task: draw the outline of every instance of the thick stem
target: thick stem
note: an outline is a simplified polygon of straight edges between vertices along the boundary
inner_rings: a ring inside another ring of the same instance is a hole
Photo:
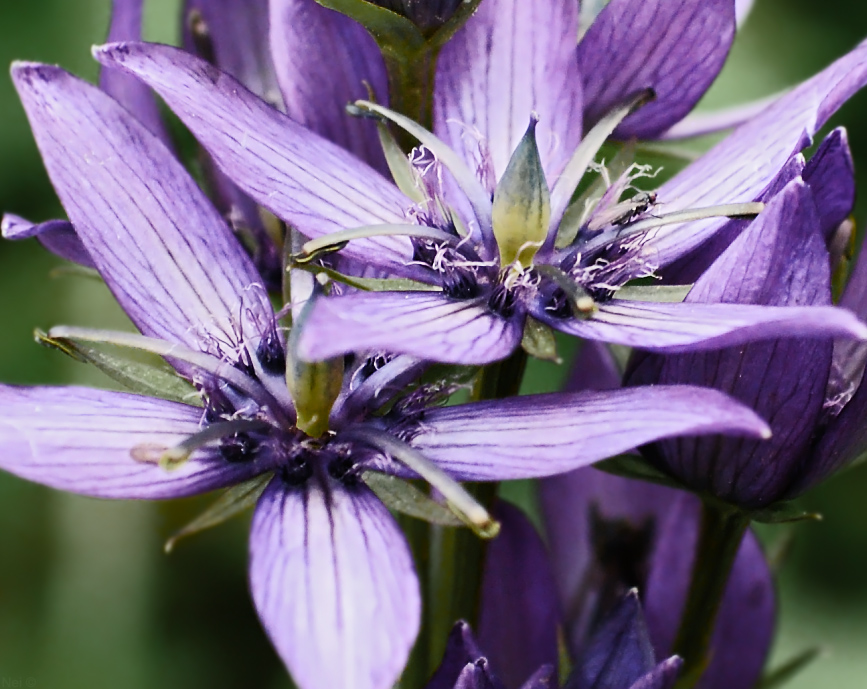
[[[403,55],[393,56],[383,52],[388,76],[389,92],[389,108],[412,119],[429,131],[433,129],[433,93],[436,58],[438,50],[426,45],[414,55],[410,56]],[[404,150],[409,151],[416,143],[412,136],[400,129],[394,134]]]
[[[675,689],[690,689],[696,685],[708,665],[710,644],[722,597],[738,551],[749,522],[749,517],[737,508],[706,499],[703,503],[699,536],[688,596],[673,652],[684,659],[684,666]]]

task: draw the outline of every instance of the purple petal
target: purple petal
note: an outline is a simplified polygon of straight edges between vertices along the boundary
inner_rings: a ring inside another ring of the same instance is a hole
[[[657,138],[664,140],[673,140],[704,136],[740,126],[757,116],[780,97],[780,93],[737,105],[708,111],[694,112],[675,124]]]
[[[729,347],[757,340],[782,337],[797,337],[816,338],[839,337],[864,339],[867,335],[867,327],[848,311],[834,307],[786,307],[745,304],[663,303],[625,301],[616,299],[599,305],[599,311],[591,318],[586,320],[553,318],[541,313],[534,316],[556,329],[575,336],[656,351],[670,353]]]
[[[279,476],[273,480],[262,496],[254,514],[250,538],[250,580],[254,600],[265,630],[301,689],[389,689],[400,675],[418,631],[420,618],[420,596],[412,559],[404,536],[384,505],[363,485],[348,486],[334,481],[324,473],[299,486],[290,486]]]
[[[280,91],[269,45],[269,15],[268,0],[186,0],[184,11],[184,46],[190,53],[199,53],[200,44],[192,34],[189,18],[192,11],[198,11],[204,24],[211,55],[199,55],[205,59],[212,59],[217,67],[233,76],[254,93],[270,103],[277,105],[281,103]],[[142,40],[125,37],[111,40]]]
[[[740,548],[724,593],[711,644],[711,661],[699,685],[703,689],[750,689],[756,685],[768,656],[775,625],[775,599],[773,578],[757,539],[752,532],[748,532]],[[684,606],[692,569],[700,519],[700,503],[694,496],[665,489],[660,494],[666,496],[659,506],[656,543],[646,589],[645,612],[651,638],[658,653],[665,654],[673,647]]]
[[[867,82],[867,43],[863,43],[814,77],[780,98],[751,121],[740,128],[659,189],[659,203],[665,203],[667,211],[721,204],[753,201],[778,173],[791,156],[810,144],[811,138],[843,103]],[[658,265],[665,265],[705,241],[726,223],[726,219],[711,219],[662,229],[648,247]]]
[[[573,364],[571,372],[563,389],[567,392],[578,392],[584,390],[612,390],[620,387],[621,381],[621,374],[616,361],[610,349],[603,343],[589,339],[581,345],[580,353]]]
[[[36,237],[44,247],[56,255],[63,259],[89,267],[94,267],[94,263],[75,231],[71,223],[64,220],[51,220],[36,224],[18,216],[6,213],[0,222],[0,231],[5,239],[14,240]]]
[[[557,683],[555,675],[554,666],[542,666],[529,677],[525,683],[521,685],[521,689],[551,689],[556,687]]]
[[[624,121],[614,133],[620,138],[653,138],[661,134],[690,111],[715,79],[727,57],[735,32],[734,2],[727,0],[611,0],[588,30],[578,47],[578,66],[584,80],[585,126],[591,126],[613,108],[645,89],[653,89],[657,98]]]
[[[299,355],[305,359],[320,360],[351,352],[370,349],[405,354],[446,363],[485,364],[505,358],[519,345],[522,336],[521,319],[515,318],[507,320],[495,314],[477,300],[458,300],[427,292],[368,292],[317,300],[306,322],[299,341]]]
[[[849,340],[835,340],[834,345],[831,374],[827,396],[840,406],[848,402],[860,385],[867,362],[867,343]],[[863,319],[867,318],[867,252],[861,251],[858,256],[838,305],[851,310]]]
[[[474,663],[482,657],[482,653],[477,644],[470,627],[465,621],[458,621],[451,630],[447,642],[442,661],[424,689],[453,689],[461,673],[468,664]]]
[[[13,67],[13,78],[21,96],[50,177],[78,235],[93,261],[131,319],[145,334],[181,342],[197,348],[201,340],[200,326],[225,339],[236,341],[232,324],[237,320],[241,294],[260,279],[227,226],[177,160],[144,126],[104,93],[55,67],[19,63]]]
[[[660,663],[652,670],[642,677],[637,680],[629,689],[669,689],[674,686],[683,663],[681,659],[675,656],[668,659]]]
[[[473,663],[466,665],[460,674],[454,686],[454,689],[501,689],[492,673],[487,659],[484,657]]]
[[[636,591],[631,591],[603,621],[578,661],[572,677],[566,685],[567,689],[620,689],[630,686],[650,671],[656,662]]]
[[[156,136],[166,144],[170,146],[170,138],[166,130],[156,101],[151,91],[138,80],[116,69],[105,68],[101,70],[99,84],[100,88],[126,108]],[[107,42],[126,41],[138,41],[142,39],[142,10],[143,0],[113,0],[111,22]]]
[[[534,112],[540,116],[537,137],[544,168],[550,182],[557,175],[581,139],[581,106],[580,77],[575,60],[578,4],[570,0],[485,0],[477,12],[444,48],[438,60],[434,104],[435,132],[468,162],[479,159],[479,135],[486,140],[497,178],[501,177]]]
[[[728,439],[680,439],[660,444],[660,461],[690,487],[707,490],[725,499],[742,504],[761,505],[781,498],[800,472],[801,457],[811,444],[823,407],[831,359],[832,341],[828,338],[771,340],[719,351],[666,357],[657,382],[707,385],[727,392],[769,420],[774,434],[769,442],[735,441]],[[777,222],[754,222],[696,283],[686,301],[718,301],[773,305],[777,308],[807,308],[830,303],[830,275],[828,255],[808,186],[796,179],[772,201],[766,213]]]
[[[367,165],[336,145],[309,131],[256,97],[230,76],[182,51],[166,46],[147,44],[114,44],[95,49],[95,57],[103,63],[123,68],[135,74],[155,89],[198,138],[224,172],[259,203],[293,225],[305,236],[313,238],[342,229],[367,225],[403,223],[410,202],[396,187]],[[389,236],[351,242],[344,251],[368,262],[374,260],[404,274],[412,255],[411,242],[406,238]]]
[[[23,478],[58,489],[101,498],[136,499],[165,499],[199,494],[238,483],[271,469],[267,461],[228,464],[215,449],[206,449],[195,452],[190,459],[175,470],[167,471],[152,462],[134,459],[133,452],[171,448],[201,429],[202,409],[172,402],[123,393],[83,388],[23,388],[0,385],[0,468]]]
[[[502,526],[500,533],[488,546],[485,560],[478,628],[479,643],[507,689],[516,689],[542,665],[556,666],[558,662],[557,629],[560,619],[555,583],[546,548],[535,528],[519,509],[503,501],[498,501],[493,513]]]
[[[387,106],[388,86],[384,63],[379,49],[374,40],[360,24],[339,13],[306,0],[275,0],[270,3],[271,30],[270,40],[287,114],[299,123],[353,153],[381,172],[388,174],[388,170],[375,126],[368,120],[352,117],[346,112],[345,105],[356,100],[369,98],[365,82],[372,87],[378,101]]]
[[[474,403],[444,408],[427,410],[410,443],[461,481],[503,480],[549,476],[581,467],[647,443],[653,438],[710,433],[733,433],[762,437],[768,432],[765,424],[750,410],[714,391],[684,386],[658,386],[594,393],[556,393]]]
[[[837,227],[851,214],[855,201],[854,163],[845,128],[837,128],[826,137],[804,169],[803,180],[810,187],[819,216],[820,226],[824,237],[829,241]]]

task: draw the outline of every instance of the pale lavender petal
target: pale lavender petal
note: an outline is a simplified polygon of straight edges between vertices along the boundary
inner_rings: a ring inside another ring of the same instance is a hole
[[[555,393],[481,402],[425,411],[424,420],[411,432],[410,443],[459,480],[502,480],[550,476],[581,467],[647,443],[653,438],[711,433],[730,433],[760,437],[768,433],[765,424],[750,410],[715,391],[686,386],[656,386],[595,393]]]
[[[754,4],[754,0],[735,0],[735,9],[738,27],[740,28],[747,18],[752,10]]]
[[[498,684],[487,659],[483,657],[473,663],[466,665],[461,672],[453,688],[454,689],[501,689],[501,685]]]
[[[254,93],[275,106],[279,106],[282,101],[269,45],[269,0],[186,0],[184,11],[184,48],[207,60],[213,60],[217,67],[233,76]],[[206,46],[193,36],[190,20],[192,11],[198,12],[204,24]],[[202,54],[203,48],[212,54]],[[113,40],[132,40],[126,38]]]
[[[711,662],[699,685],[703,689],[751,689],[758,681],[767,658],[774,632],[776,611],[773,578],[758,541],[753,532],[748,532],[737,554],[729,581],[725,589],[711,644]],[[657,537],[644,597],[646,617],[651,638],[658,653],[663,654],[670,652],[674,644],[684,606],[692,569],[700,519],[700,502],[694,496],[662,488],[657,521]]]
[[[202,410],[196,407],[124,393],[76,387],[61,388],[0,386],[0,468],[23,478],[58,489],[101,498],[136,499],[160,499],[182,497],[206,492],[238,483],[272,469],[268,459],[264,458],[245,463],[227,463],[216,448],[195,451],[190,459],[175,470],[166,471],[153,461],[144,461],[143,457],[157,455],[160,448],[169,449],[201,429]]]
[[[684,438],[660,443],[660,462],[691,487],[710,491],[715,495],[740,504],[761,505],[780,499],[801,472],[802,459],[813,439],[814,430],[822,412],[831,360],[832,340],[826,339],[785,339],[754,343],[747,346],[665,358],[658,382],[706,385],[725,391],[752,408],[770,422],[774,435],[768,442],[733,441],[725,439]],[[704,274],[686,298],[686,306],[692,302],[719,301],[769,305],[782,309],[830,308],[830,277],[828,254],[809,188],[797,179],[775,198],[766,211],[779,222],[753,223]]]
[[[223,171],[258,202],[311,238],[346,228],[380,224],[401,224],[411,203],[393,184],[347,151],[306,129],[255,96],[230,76],[180,50],[155,44],[114,44],[95,49],[95,56],[101,62],[126,69],[142,79],[158,92],[197,137]],[[405,237],[388,236],[351,242],[343,252],[405,272],[412,255],[411,242]]]
[[[659,202],[665,204],[666,210],[676,210],[721,204],[753,201],[778,173],[791,156],[809,145],[811,138],[840,106],[867,82],[867,41],[820,73],[780,98],[751,121],[744,125],[659,189]],[[657,265],[665,265],[705,241],[726,223],[726,219],[711,219],[660,229],[648,249]]]
[[[584,81],[585,126],[590,127],[612,109],[645,89],[653,89],[656,99],[627,118],[614,134],[621,138],[653,138],[663,133],[692,109],[719,73],[731,47],[735,31],[734,4],[732,0],[611,0],[588,30],[578,47],[578,66]]]
[[[520,344],[523,317],[505,319],[493,313],[482,300],[458,300],[427,292],[360,292],[338,297],[318,299],[305,323],[299,342],[299,355],[308,360],[321,360],[342,354],[370,349],[406,354],[445,363],[484,364],[505,358]]]
[[[819,216],[820,227],[827,243],[830,241],[835,230],[851,214],[855,201],[854,163],[845,128],[837,128],[826,137],[806,166],[803,173],[803,180],[810,187]]]
[[[434,108],[435,132],[467,161],[479,161],[479,136],[486,140],[497,178],[501,176],[526,129],[534,110],[540,119],[536,135],[544,168],[552,183],[581,139],[581,105],[580,76],[576,61],[577,3],[570,0],[485,0],[476,13],[443,49],[438,60]]]
[[[708,111],[694,112],[675,124],[657,138],[663,140],[675,140],[703,136],[740,126],[758,115],[770,105],[780,98],[780,94],[773,95],[738,105]]]
[[[133,117],[106,94],[55,67],[20,62],[13,67],[13,75],[51,179],[77,233],[99,271],[135,324],[146,334],[183,343],[198,349],[203,328],[228,341],[235,341],[234,327],[239,313],[240,295],[260,278],[227,226],[171,152]]]
[[[301,689],[390,689],[403,668],[420,626],[420,596],[412,559],[404,536],[386,508],[363,484],[347,485],[334,481],[324,471],[300,486],[288,484],[278,475],[264,492],[254,513],[250,539],[250,580],[254,601],[266,632]]]
[[[78,237],[71,223],[65,220],[51,220],[36,224],[13,214],[6,213],[0,222],[0,232],[5,239],[17,240],[36,237],[45,248],[61,258],[92,268],[94,264],[92,259]]]
[[[365,82],[371,86],[378,102],[384,105],[388,104],[388,86],[384,63],[379,49],[374,40],[360,24],[339,13],[307,0],[273,0],[270,4],[270,34],[271,48],[287,114],[296,121],[353,153],[381,172],[389,174],[375,125],[371,121],[350,116],[346,111],[346,103],[369,98]]]
[[[478,642],[507,689],[518,689],[525,680],[543,665],[557,666],[558,660],[557,631],[560,615],[553,573],[546,548],[534,526],[519,509],[504,501],[498,501],[492,514],[502,525],[500,533],[488,546],[485,559],[478,627]]]
[[[536,318],[563,332],[580,337],[668,353],[715,349],[771,338],[790,337],[818,338],[837,337],[867,339],[867,328],[850,311],[833,307],[785,307],[748,304],[661,303],[614,300],[601,304],[593,317],[585,320],[552,318],[543,312],[534,314]]]
[[[133,77],[113,68],[103,68],[100,74],[99,87],[126,108],[155,135],[169,146],[170,140],[153,94],[149,88]],[[143,0],[113,0],[111,22],[107,42],[142,40],[142,12]]]

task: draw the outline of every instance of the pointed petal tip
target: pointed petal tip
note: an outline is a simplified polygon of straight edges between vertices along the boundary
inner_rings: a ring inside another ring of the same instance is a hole
[[[36,62],[24,61],[16,61],[12,62],[10,69],[10,74],[15,85],[18,88],[37,79],[44,81],[48,81],[64,71],[59,66]]]

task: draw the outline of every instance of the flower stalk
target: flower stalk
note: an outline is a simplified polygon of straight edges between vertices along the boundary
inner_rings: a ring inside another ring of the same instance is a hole
[[[690,689],[696,685],[710,662],[709,650],[718,611],[739,548],[750,521],[749,516],[742,510],[715,500],[705,499],[702,504],[701,524],[689,591],[674,648],[674,653],[684,659],[684,666],[675,689]]]

